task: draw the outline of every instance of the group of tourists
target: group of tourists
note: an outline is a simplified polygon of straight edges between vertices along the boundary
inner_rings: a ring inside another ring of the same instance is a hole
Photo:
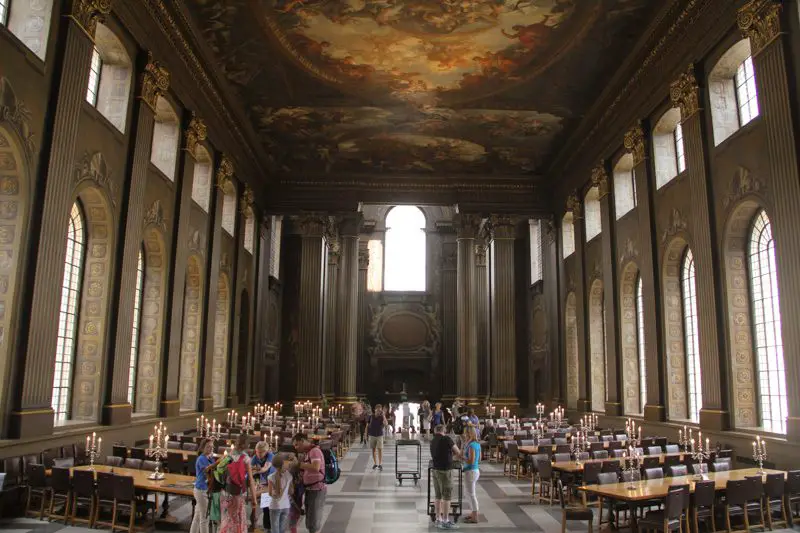
[[[254,529],[261,527],[274,533],[296,532],[301,518],[305,514],[305,525],[309,533],[321,532],[326,491],[324,454],[318,446],[311,443],[305,434],[299,433],[292,438],[293,452],[274,454],[263,440],[256,444],[251,457],[248,453],[249,436],[241,434],[236,443],[229,451],[215,459],[212,439],[201,440],[195,467],[194,497],[196,505],[190,533],[209,533],[209,522],[219,523],[218,533],[248,533],[247,502],[251,505]]]

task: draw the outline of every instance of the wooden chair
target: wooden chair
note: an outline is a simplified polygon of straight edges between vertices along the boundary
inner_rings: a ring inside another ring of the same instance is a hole
[[[72,499],[70,519],[70,524],[74,525],[76,521],[87,523],[91,529],[94,523],[96,499],[94,483],[94,472],[87,470],[74,470],[72,477]],[[79,508],[83,506],[88,507],[87,519],[78,517]]]
[[[39,511],[36,513],[41,521],[44,517],[44,513],[46,504],[52,492],[51,488],[48,484],[44,464],[26,464],[27,496],[27,500],[25,512],[26,517],[31,515],[31,508],[34,498],[39,498]]]
[[[111,473],[103,472],[97,472],[96,503],[94,510],[93,521],[94,526],[111,527],[113,516],[115,483],[117,475]],[[100,520],[101,511],[109,511],[107,520]]]
[[[695,489],[691,506],[692,519],[695,533],[699,533],[699,524],[702,520],[705,524],[709,519],[711,522],[711,532],[716,532],[716,517],[715,508],[716,496],[715,481],[699,481],[695,483]]]
[[[554,481],[552,463],[548,460],[544,461],[538,461],[536,464],[537,472],[539,479],[539,487],[538,502],[541,503],[543,499],[546,499],[551,506],[554,499]]]
[[[561,523],[562,527],[562,533],[566,533],[566,525],[567,521],[588,521],[588,533],[593,533],[593,511],[587,507],[567,506],[565,502],[564,493],[564,489],[562,481],[558,480],[557,485],[557,489],[559,501],[562,511],[562,519]]]
[[[777,525],[785,527],[789,527],[789,523],[784,503],[785,487],[784,474],[780,473],[774,474],[767,474],[764,486],[764,505],[768,525],[771,530]],[[775,520],[773,515],[777,512],[781,520]]]
[[[131,533],[135,531],[137,499],[136,497],[133,477],[127,476],[115,476],[114,485],[114,504],[112,514],[111,530],[112,532],[118,529]],[[119,511],[128,512],[129,518],[127,527],[117,525],[117,519]]]
[[[785,506],[788,512],[790,525],[794,525],[794,508],[800,506],[800,470],[795,470],[787,472],[785,486]]]
[[[670,490],[666,498],[664,511],[649,511],[639,523],[639,530],[643,533],[651,531],[656,532],[664,532],[677,531],[682,532],[682,518],[684,514],[685,499],[688,499],[688,486]]]
[[[63,519],[65,526],[69,515],[70,503],[72,494],[71,485],[71,476],[69,468],[64,468],[54,467],[51,471],[50,481],[51,485],[51,496],[48,517],[51,522],[54,519]],[[55,506],[57,502],[64,504],[64,511],[62,515],[55,512]]]

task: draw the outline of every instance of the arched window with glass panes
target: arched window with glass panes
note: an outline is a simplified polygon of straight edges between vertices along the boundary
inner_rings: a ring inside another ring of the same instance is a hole
[[[135,289],[133,312],[132,327],[131,348],[129,366],[128,392],[127,397],[130,404],[134,407],[136,383],[136,373],[138,361],[139,339],[139,335],[141,328],[141,316],[144,282],[144,254],[141,248],[138,255],[137,268],[137,273]]]
[[[702,404],[701,369],[700,365],[697,300],[695,263],[691,249],[687,247],[684,253],[681,269],[681,292],[683,316],[685,356],[686,360],[687,384],[689,403],[689,416],[691,421],[699,423],[699,414]]]
[[[750,235],[748,251],[751,301],[753,313],[754,345],[756,353],[757,386],[762,427],[769,432],[786,433],[786,418],[788,414],[785,367],[781,328],[781,320],[775,250],[775,244],[772,233],[770,221],[765,211],[761,210],[755,216]]]
[[[66,233],[66,248],[59,315],[57,342],[54,365],[53,390],[51,405],[57,421],[66,420],[69,416],[70,394],[77,340],[83,273],[85,258],[85,249],[86,237],[83,211],[77,200],[72,207]]]
[[[644,310],[642,280],[640,275],[636,277],[635,288],[636,294],[635,303],[637,339],[637,352],[639,367],[640,401],[640,408],[643,413],[647,398],[646,377],[646,359],[644,329]]]
[[[383,271],[383,291],[426,291],[426,236],[425,232],[426,222],[424,214],[421,209],[415,206],[395,206],[387,213]]]

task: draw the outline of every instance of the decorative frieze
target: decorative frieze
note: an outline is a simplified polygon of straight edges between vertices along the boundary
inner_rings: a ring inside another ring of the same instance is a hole
[[[301,235],[307,237],[313,237],[311,236],[321,237],[325,236],[328,229],[329,221],[328,217],[320,214],[312,213],[303,215],[293,216],[292,219],[295,228],[299,233]]]
[[[218,188],[225,193],[232,193],[236,191],[233,184],[234,167],[233,164],[227,156],[223,155],[220,161],[216,174],[216,183]]]
[[[694,65],[690,64],[685,72],[674,82],[670,85],[670,98],[672,103],[680,108],[682,120],[686,120],[699,111],[699,92],[697,83],[694,72]]]
[[[751,0],[739,10],[737,17],[737,24],[744,37],[750,39],[752,55],[756,55],[781,34],[780,22],[780,16],[781,4],[772,0]]]
[[[632,154],[634,167],[646,159],[645,140],[645,135],[641,124],[637,124],[624,134],[624,146],[627,151]]]
[[[190,121],[185,132],[185,149],[191,157],[196,159],[196,151],[198,144],[206,140],[207,136],[207,127],[204,120],[196,115],[192,112]]]
[[[369,249],[365,246],[361,246],[361,242],[360,244],[358,254],[358,258],[359,270],[367,270],[369,263]]]
[[[155,112],[158,98],[168,91],[170,82],[170,74],[159,62],[154,59],[152,52],[148,52],[148,61],[141,76],[140,98]]]
[[[509,215],[491,215],[488,220],[488,228],[493,239],[514,239],[517,235],[517,225],[521,222],[521,217]]]
[[[69,18],[76,22],[81,29],[93,40],[95,35],[97,22],[102,22],[111,10],[111,0],[74,0]]]

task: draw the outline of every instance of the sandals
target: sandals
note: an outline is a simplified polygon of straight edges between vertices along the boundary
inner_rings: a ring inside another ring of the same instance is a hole
[[[466,518],[465,518],[463,522],[466,523],[473,524],[477,524],[478,522],[479,521],[474,519],[470,516]]]

